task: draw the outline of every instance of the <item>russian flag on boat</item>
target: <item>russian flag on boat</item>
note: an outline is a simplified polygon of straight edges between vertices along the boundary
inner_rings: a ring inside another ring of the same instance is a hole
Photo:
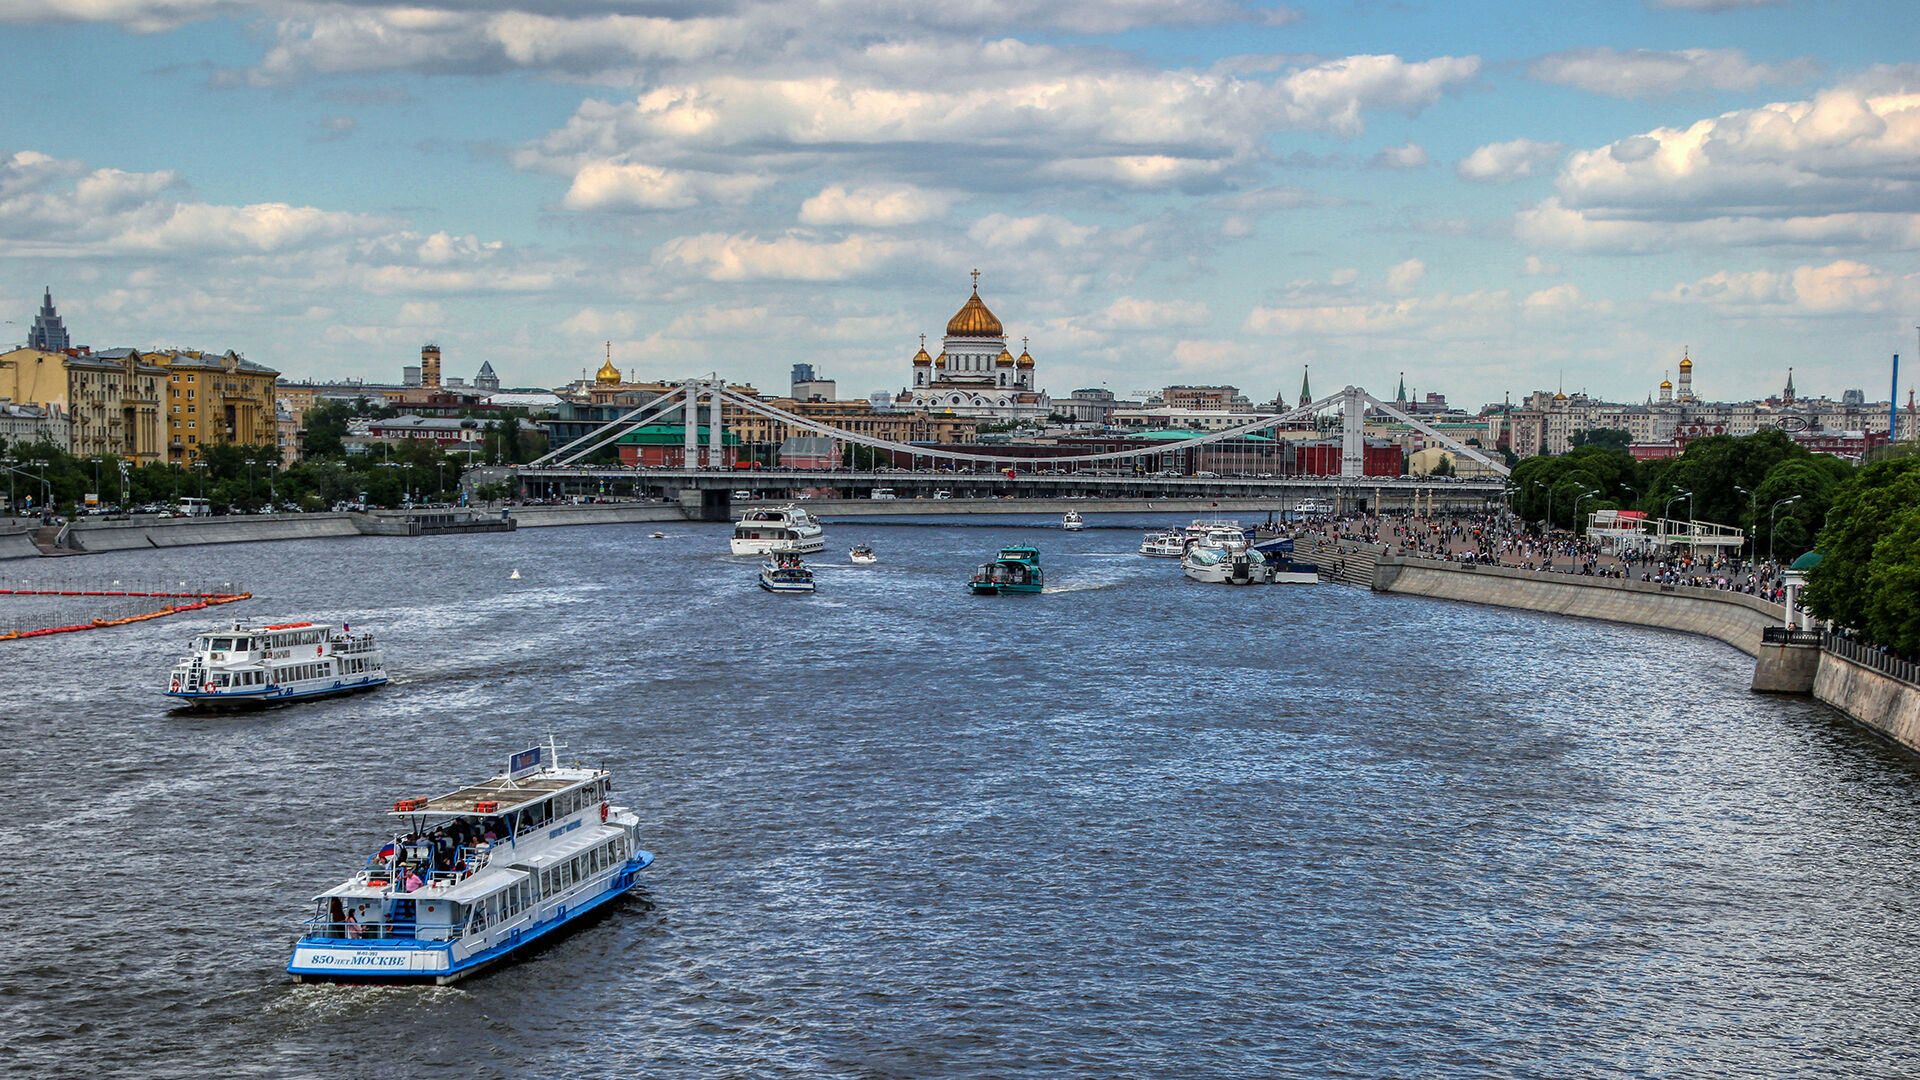
[[[387,859],[394,855],[396,851],[396,844],[390,841],[375,855],[376,859]]]

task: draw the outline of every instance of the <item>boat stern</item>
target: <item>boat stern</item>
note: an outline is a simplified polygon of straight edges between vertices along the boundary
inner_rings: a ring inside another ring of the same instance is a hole
[[[299,983],[450,982],[454,976],[450,943],[394,939],[369,940],[303,937],[296,944],[286,971]]]

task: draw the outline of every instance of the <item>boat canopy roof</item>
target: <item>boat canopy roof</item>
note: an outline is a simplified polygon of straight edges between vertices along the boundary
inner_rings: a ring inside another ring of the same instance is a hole
[[[402,800],[390,814],[404,816],[426,814],[432,815],[492,817],[506,815],[558,793],[599,778],[603,773],[585,769],[547,772],[515,780],[499,777],[425,800]],[[477,811],[476,806],[484,803],[496,804],[491,810]]]

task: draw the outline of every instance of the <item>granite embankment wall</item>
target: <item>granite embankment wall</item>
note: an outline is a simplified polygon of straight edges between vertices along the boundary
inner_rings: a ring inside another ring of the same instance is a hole
[[[344,512],[290,515],[74,521],[68,543],[77,550],[94,552],[196,545],[349,536],[384,531],[372,523],[356,520],[366,516]]]
[[[32,541],[32,529],[0,529],[0,560],[27,558],[38,558],[41,554]]]
[[[1570,575],[1382,555],[1376,559],[1373,586],[1378,591],[1411,594],[1605,620],[1700,634],[1720,640],[1757,658],[1764,629],[1784,622],[1783,607],[1746,594],[1709,589]]]
[[[954,499],[946,500],[916,499],[875,500],[810,500],[801,504],[823,520],[899,516],[959,516],[1013,514],[1060,515],[1071,509],[1085,515],[1104,514],[1183,513],[1209,517],[1236,514],[1266,514],[1284,509],[1283,501],[1274,498],[1206,499]],[[772,500],[771,505],[785,505],[785,500]],[[1102,523],[1090,519],[1088,526],[1097,527]],[[735,501],[735,508],[748,503]]]
[[[1844,712],[1861,724],[1909,750],[1920,754],[1920,686],[1851,661],[1832,651],[1822,649],[1812,687],[1813,697]]]
[[[569,526],[574,525],[684,521],[686,516],[679,504],[671,502],[623,503],[541,506],[516,506],[511,509],[511,516],[520,528]]]

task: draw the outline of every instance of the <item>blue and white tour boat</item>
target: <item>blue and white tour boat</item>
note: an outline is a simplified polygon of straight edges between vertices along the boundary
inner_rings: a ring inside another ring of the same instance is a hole
[[[486,781],[430,798],[405,798],[393,804],[391,838],[367,856],[364,865],[348,879],[315,897],[313,915],[305,921],[287,970],[299,982],[447,984],[473,974],[572,926],[630,889],[655,856],[640,847],[638,816],[628,808],[610,804],[611,778],[606,770],[558,764],[558,745],[550,741],[511,756],[506,771]]]
[[[767,563],[763,564],[759,577],[760,586],[769,592],[780,593],[812,593],[816,591],[813,572],[805,566],[799,554],[775,554]]]
[[[382,655],[372,633],[351,631],[349,625],[302,622],[257,626],[236,622],[227,630],[200,634],[195,638],[192,654],[178,661],[170,673],[167,695],[197,708],[254,706],[370,690],[389,682]]]

